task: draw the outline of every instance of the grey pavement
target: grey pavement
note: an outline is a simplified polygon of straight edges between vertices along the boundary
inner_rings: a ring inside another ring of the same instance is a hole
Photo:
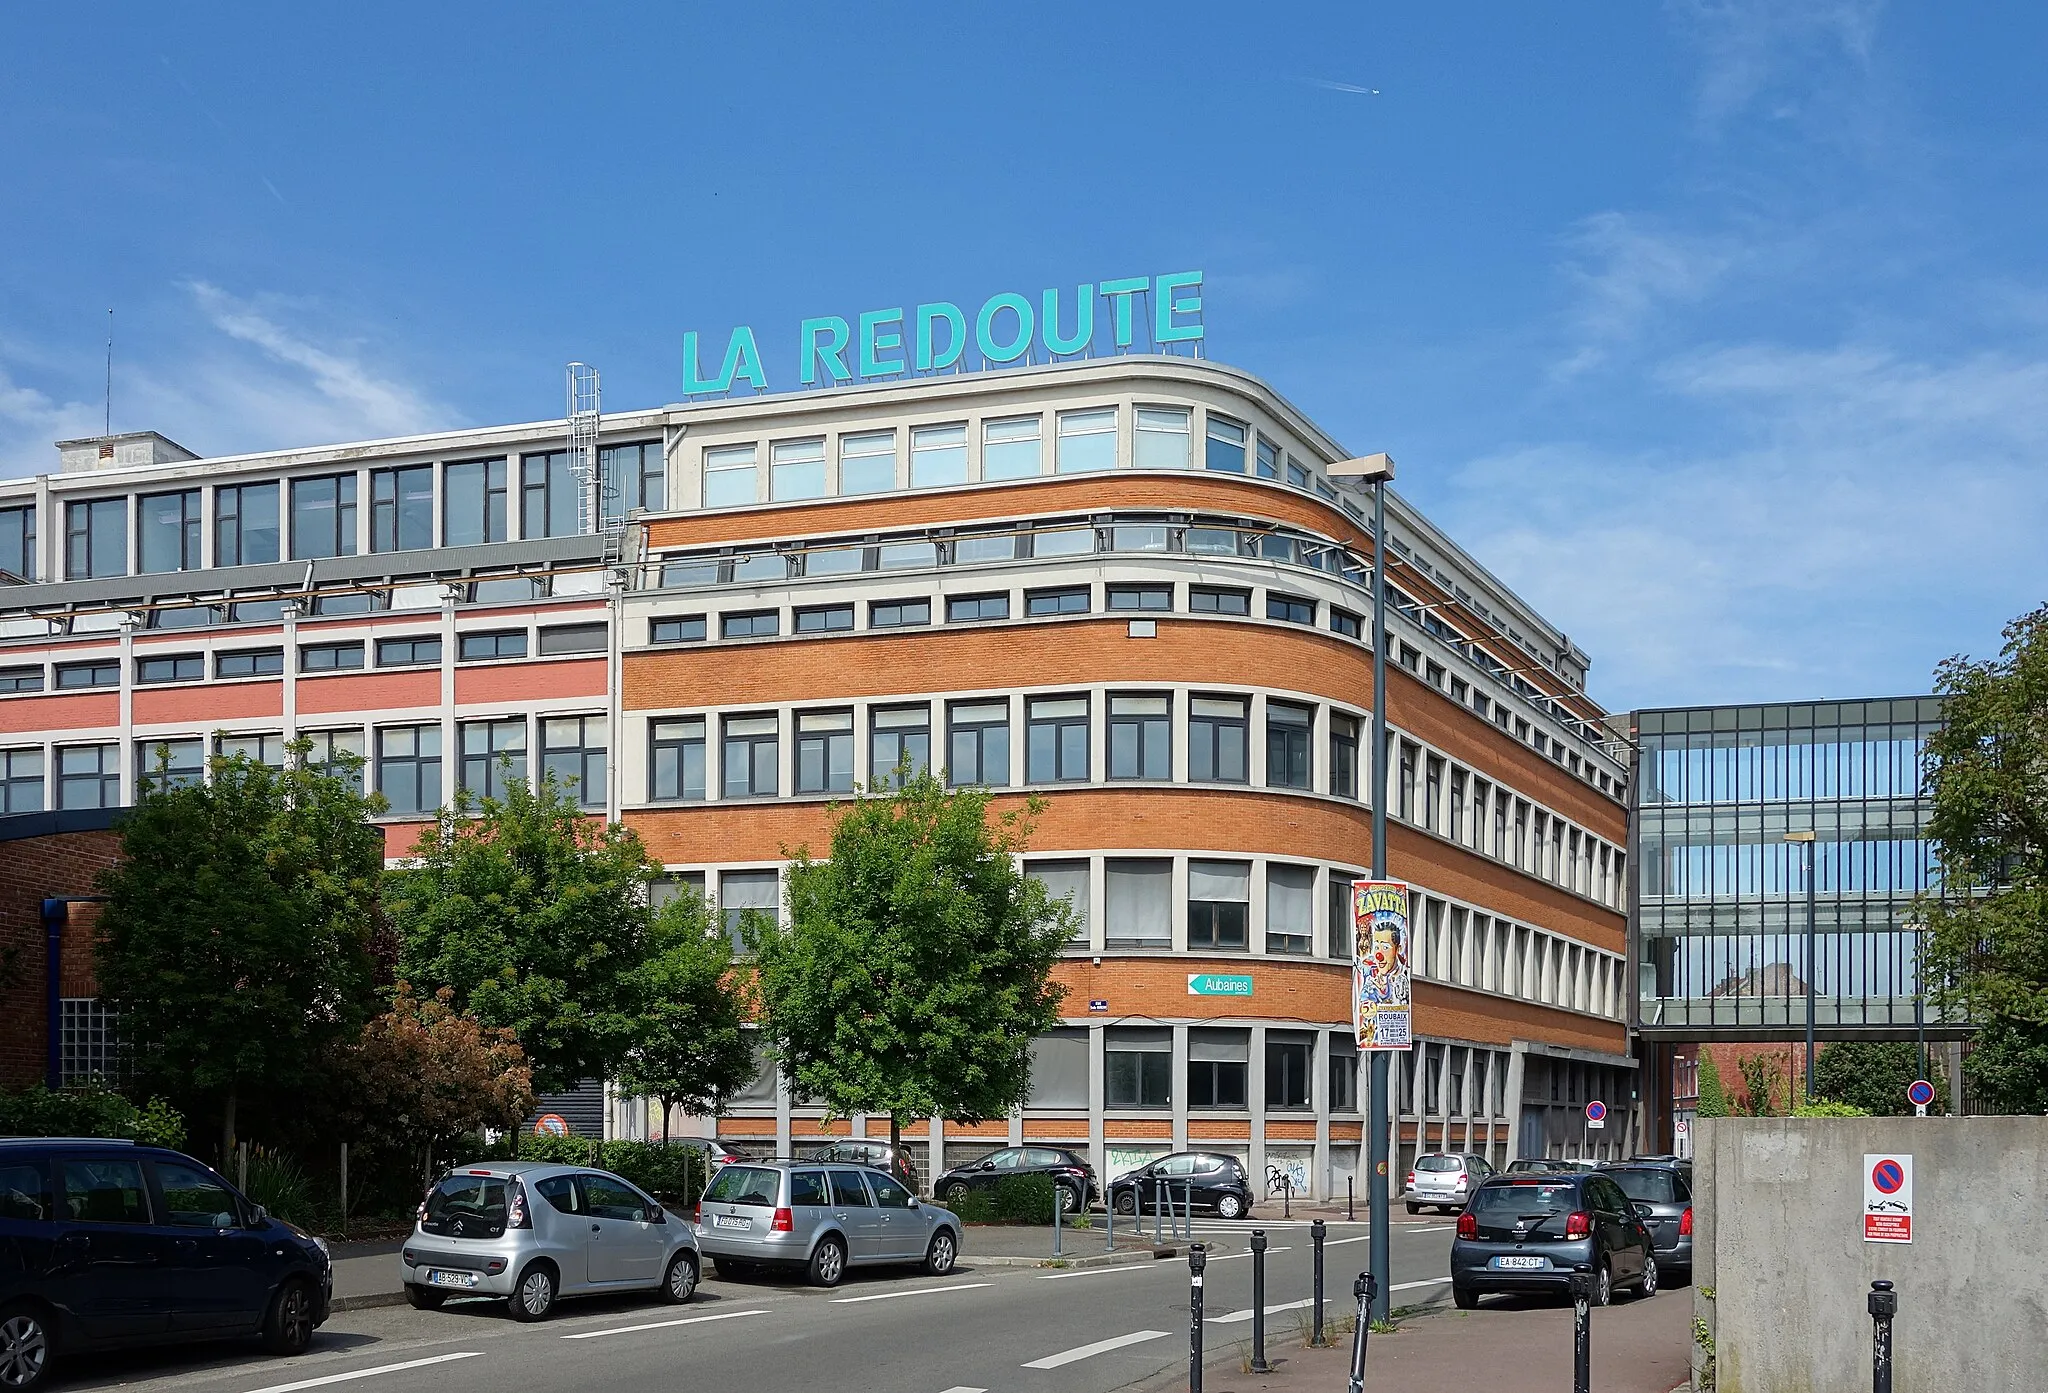
[[[941,1279],[899,1271],[856,1272],[837,1290],[811,1289],[796,1279],[707,1280],[694,1301],[679,1307],[635,1296],[564,1302],[554,1320],[532,1326],[512,1322],[499,1303],[456,1301],[433,1313],[400,1307],[342,1312],[320,1330],[313,1352],[296,1360],[269,1359],[243,1345],[129,1353],[72,1362],[61,1375],[67,1388],[124,1386],[152,1393],[281,1393],[317,1381],[355,1384],[354,1393],[550,1393],[628,1385],[670,1386],[685,1367],[690,1385],[744,1393],[856,1384],[888,1393],[1104,1393],[1186,1364],[1188,1343],[1189,1272],[1183,1259],[1057,1270],[976,1265],[972,1238],[957,1270]],[[1196,1239],[1220,1245],[1205,1286],[1208,1346],[1220,1352],[1250,1338],[1251,1226],[1196,1219]],[[1312,1289],[1308,1225],[1266,1223],[1270,1238],[1266,1300],[1271,1340],[1292,1339]],[[1443,1295],[1451,1225],[1397,1220],[1391,1234],[1397,1303],[1416,1304]],[[1332,1224],[1327,1269],[1332,1312],[1342,1311],[1366,1250],[1364,1225]],[[388,1254],[344,1257],[391,1262]]]

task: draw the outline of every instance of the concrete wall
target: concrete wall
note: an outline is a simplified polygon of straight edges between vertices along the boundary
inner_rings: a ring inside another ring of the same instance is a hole
[[[1853,1119],[1702,1119],[1696,1146],[1695,1306],[1716,1340],[1718,1393],[1841,1393],[1870,1387],[1872,1324],[1864,1303],[1872,1279],[1896,1282],[1900,1308],[1893,1329],[1896,1388],[1902,1393],[2004,1393],[2048,1387],[2048,1119],[2029,1117]],[[1915,1193],[1913,1240],[1909,1245],[1867,1243],[1862,1239],[1863,1156],[1888,1150],[1912,1155]]]

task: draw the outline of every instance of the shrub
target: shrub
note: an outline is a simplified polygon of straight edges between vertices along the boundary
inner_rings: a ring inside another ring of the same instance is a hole
[[[519,1138],[519,1159],[595,1167],[616,1174],[672,1208],[686,1208],[695,1204],[706,1183],[704,1152],[694,1147],[621,1140],[600,1142],[590,1138],[526,1135]]]
[[[1795,1105],[1791,1115],[1795,1117],[1865,1117],[1873,1115],[1864,1108],[1826,1098],[1820,1098],[1810,1102],[1801,1102]]]
[[[1698,1052],[1698,1091],[1697,1116],[1701,1118],[1716,1118],[1728,1116],[1730,1111],[1726,1091],[1714,1058],[1703,1046]]]
[[[287,1153],[257,1146],[251,1150],[247,1170],[247,1197],[276,1217],[305,1226],[314,1222],[313,1185],[305,1170]]]
[[[1049,1176],[1033,1174],[1000,1177],[990,1186],[969,1190],[953,1208],[964,1223],[1050,1225],[1053,1219],[1054,1185]]]
[[[160,1097],[152,1097],[142,1109],[97,1080],[81,1089],[51,1090],[39,1084],[17,1092],[0,1092],[0,1135],[29,1136],[81,1136],[132,1139],[143,1143],[178,1148],[185,1142],[185,1126],[182,1116]]]

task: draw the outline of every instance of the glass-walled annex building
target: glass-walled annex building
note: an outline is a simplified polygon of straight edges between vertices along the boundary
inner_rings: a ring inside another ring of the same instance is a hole
[[[1691,1044],[1804,1040],[1809,976],[1820,1040],[1955,1035],[1924,995],[1911,904],[1918,893],[1936,888],[1937,866],[1924,834],[1930,808],[1921,783],[1926,741],[1941,721],[1939,698],[1924,697],[1646,710],[1634,714],[1639,764],[1633,786],[1631,952],[1637,983],[1634,1024],[1644,1050],[1644,1085],[1659,1089],[1665,1147],[1693,1089]],[[1806,860],[1810,846],[1813,871],[1813,962],[1808,967]],[[1810,831],[1812,843],[1787,838]]]

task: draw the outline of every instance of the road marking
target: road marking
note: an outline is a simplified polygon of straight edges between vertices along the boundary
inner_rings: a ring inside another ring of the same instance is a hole
[[[964,1284],[912,1289],[852,1297],[831,1299],[831,1304],[855,1304],[880,1300],[990,1287],[995,1284],[988,1282],[977,1282]]]
[[[299,1390],[340,1383],[385,1374],[481,1356],[483,1351],[446,1354],[277,1385],[252,1391],[255,1393],[294,1393]]]
[[[957,1386],[943,1391],[943,1393],[988,1393],[988,1390],[981,1388],[976,1388],[965,1386]]]
[[[1248,1251],[1235,1253],[1214,1255],[1209,1258],[1209,1262],[1216,1262],[1250,1257],[1252,1254]],[[1269,1253],[1292,1251],[1291,1245],[1273,1245],[1265,1249]]]
[[[1389,1292],[1406,1290],[1447,1284],[1451,1280],[1448,1276],[1441,1278],[1431,1279],[1395,1284],[1389,1288]]]
[[[738,1311],[717,1313],[665,1321],[566,1334],[559,1338],[575,1340],[598,1338],[629,1333],[768,1314],[764,1309],[750,1309]]]
[[[1145,1330],[1096,1342],[1057,1353],[1022,1365],[1025,1369],[1052,1369],[1128,1346],[1168,1337],[1170,1332]]]
[[[1209,1322],[1219,1324],[1249,1322],[1255,1313],[1251,1307],[1223,1315],[1208,1317]],[[1288,1303],[1266,1306],[1265,1311],[1268,1316],[1281,1312],[1306,1308],[1314,1305],[1313,1298]]]
[[[1175,1264],[1164,1261],[1138,1262],[1087,1269],[1036,1274],[1038,1280],[1058,1280],[1081,1277],[1112,1275],[1161,1270],[1178,1270]]]

